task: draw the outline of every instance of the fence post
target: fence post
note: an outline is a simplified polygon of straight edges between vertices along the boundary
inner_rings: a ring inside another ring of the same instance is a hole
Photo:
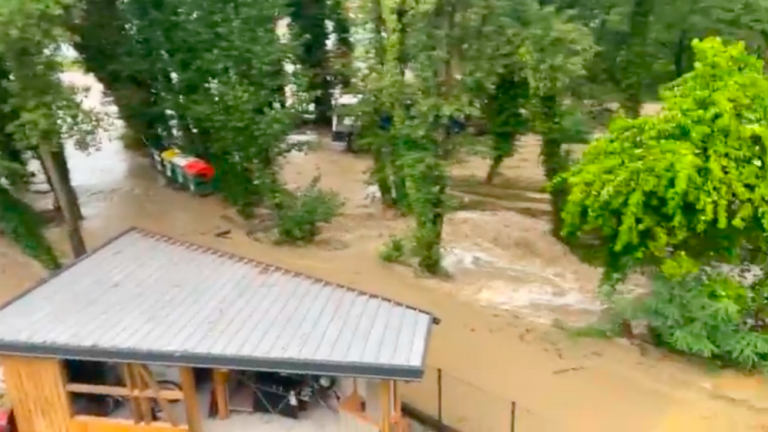
[[[438,367],[437,374],[438,400],[438,419],[442,427],[443,424],[442,409],[442,394],[443,396],[442,387],[442,369]]]
[[[511,405],[511,421],[510,430],[511,432],[515,432],[516,416],[516,402],[512,400]]]

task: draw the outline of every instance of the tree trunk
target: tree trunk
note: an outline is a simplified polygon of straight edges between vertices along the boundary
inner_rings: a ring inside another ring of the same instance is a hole
[[[42,164],[47,167],[54,195],[60,204],[63,213],[72,251],[75,259],[84,256],[87,252],[80,228],[80,221],[77,201],[77,197],[71,193],[72,189],[66,182],[66,177],[60,168],[61,164],[56,160],[63,156],[56,156],[55,153],[63,153],[63,150],[53,151],[42,147],[38,152],[40,156]]]
[[[690,49],[690,45],[688,39],[688,34],[687,30],[683,30],[679,35],[674,57],[675,77],[678,78],[685,74],[687,67],[687,55]]]
[[[374,30],[375,49],[376,57],[379,61],[380,65],[384,65],[386,60],[386,47],[384,39],[384,36],[386,29],[383,13],[383,8],[381,2],[384,0],[372,0],[372,18],[374,25]]]
[[[314,121],[317,126],[331,126],[332,123],[333,107],[331,87],[331,81],[328,77],[328,72],[323,69],[318,78],[319,94],[314,98],[315,112],[315,116]]]
[[[60,204],[58,198],[54,192],[54,187],[52,183],[52,175],[50,171],[48,166],[43,162],[42,157],[38,151],[37,156],[39,161],[40,161],[46,182],[48,185],[53,196],[52,210],[56,213],[58,219],[60,215],[63,219],[62,209]]]
[[[75,214],[78,220],[83,220],[82,211],[80,207],[76,192],[72,184],[68,163],[64,151],[58,151],[52,153],[53,158],[57,171],[61,174],[64,184],[67,197],[72,203]]]
[[[492,184],[498,171],[502,164],[505,158],[505,155],[499,154],[495,154],[492,159],[491,164],[487,173],[485,177],[484,183],[488,185]]]
[[[378,187],[382,203],[386,207],[394,208],[395,201],[390,176],[388,170],[388,165],[384,149],[377,145],[373,150],[374,165],[372,175]]]
[[[634,0],[629,22],[629,40],[627,58],[622,77],[625,89],[625,96],[624,107],[630,117],[637,117],[640,112],[645,81],[643,77],[649,63],[647,46],[650,28],[650,20],[655,7],[655,0]]]
[[[560,123],[559,102],[556,96],[553,95],[543,96],[541,101],[542,107],[543,122],[548,125],[547,130],[542,133],[542,140],[541,155],[545,176],[550,183],[568,168],[568,159],[562,148],[563,144],[560,137],[562,132]],[[561,210],[566,197],[565,191],[560,188],[550,190],[550,202],[552,210],[552,235],[560,240],[561,235],[562,221]]]
[[[291,0],[289,4],[291,8],[290,19],[297,27],[302,38],[300,55],[298,57],[301,65],[305,67],[309,74],[309,90],[315,92],[314,104],[315,114],[314,118],[317,125],[330,126],[332,115],[332,81],[329,54],[327,47],[328,33],[326,26],[326,20],[329,16],[329,10],[326,0]]]
[[[52,154],[54,165],[58,173],[60,173],[65,185],[65,189],[67,194],[74,203],[74,209],[78,220],[82,220],[83,216],[76,193],[71,183],[69,168],[63,151]],[[53,208],[54,212],[63,217],[62,207],[58,197],[54,190],[54,186],[52,181],[53,175],[48,165],[43,162],[40,152],[38,152],[38,160],[40,160],[42,168],[48,184],[53,195]]]

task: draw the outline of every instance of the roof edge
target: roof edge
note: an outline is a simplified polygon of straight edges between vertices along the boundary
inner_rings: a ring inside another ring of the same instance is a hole
[[[70,270],[78,264],[111,245],[131,232],[142,231],[135,227],[130,227],[119,232],[115,236],[111,237],[105,242],[89,251],[84,255],[75,259],[59,268],[50,272],[45,276],[20,293],[12,297],[0,306],[0,312],[15,303],[53,279],[66,271]]]
[[[416,367],[393,365],[334,362],[323,362],[281,359],[210,356],[191,353],[172,353],[96,348],[85,348],[57,345],[40,345],[12,343],[0,341],[0,356],[22,356],[48,358],[116,362],[127,362],[213,368],[322,375],[344,376],[380,379],[392,379],[402,381],[420,381],[423,377],[425,370],[424,366]]]

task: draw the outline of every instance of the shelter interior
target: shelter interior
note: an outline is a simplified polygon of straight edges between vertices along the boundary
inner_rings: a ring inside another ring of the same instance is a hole
[[[272,417],[289,418],[292,423],[307,422],[307,431],[380,432],[407,432],[408,425],[402,414],[398,381],[343,377],[317,376],[238,370],[167,366],[131,363],[113,363],[13,356],[3,356],[0,360],[3,366],[8,393],[14,407],[14,415],[19,432],[227,432],[288,430],[280,427],[260,428],[256,418]]]

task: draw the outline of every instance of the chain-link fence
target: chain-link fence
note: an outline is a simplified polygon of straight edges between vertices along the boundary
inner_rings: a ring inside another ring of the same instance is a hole
[[[516,406],[514,402],[447,373],[438,368],[427,368],[422,381],[403,385],[403,402],[416,411],[413,416],[427,415],[432,430],[468,432],[515,432],[515,414]]]

